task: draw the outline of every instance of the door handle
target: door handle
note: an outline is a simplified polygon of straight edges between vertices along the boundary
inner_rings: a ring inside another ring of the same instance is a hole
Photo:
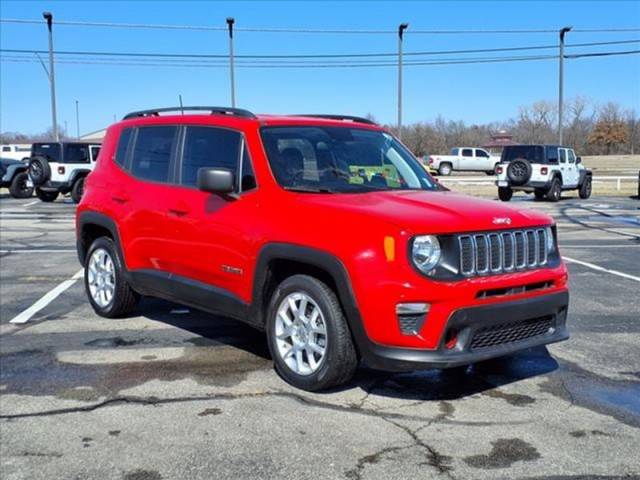
[[[130,197],[123,192],[117,192],[112,195],[112,199],[118,203],[119,203],[123,204],[128,202]]]
[[[189,207],[185,204],[181,203],[177,205],[168,209],[169,214],[180,217],[187,215],[190,211]]]

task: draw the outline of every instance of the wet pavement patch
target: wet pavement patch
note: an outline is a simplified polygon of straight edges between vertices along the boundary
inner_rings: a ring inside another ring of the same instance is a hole
[[[148,470],[138,469],[125,473],[123,480],[160,480],[163,478],[158,471],[152,470]]]
[[[503,399],[511,405],[521,407],[535,403],[537,401],[532,397],[527,395],[506,393],[496,389],[497,390],[490,390],[483,393],[483,395],[493,398]]]
[[[586,435],[601,436],[611,436],[611,435],[599,430],[592,430],[588,431],[582,430],[576,430],[578,431],[573,431],[569,434],[575,438],[582,438],[588,436]]]
[[[109,338],[102,338],[93,340],[85,343],[84,346],[96,347],[111,348],[120,347],[124,347],[142,344],[147,344],[152,343],[152,341],[143,339],[126,340],[120,337],[113,337]]]
[[[222,413],[222,410],[219,408],[208,408],[197,414],[201,417],[205,416],[209,416],[218,415]]]
[[[489,469],[509,468],[514,462],[538,460],[541,457],[538,451],[532,446],[526,442],[517,438],[511,439],[499,439],[492,443],[492,451],[486,455],[475,455],[464,458],[465,463],[474,468]]]

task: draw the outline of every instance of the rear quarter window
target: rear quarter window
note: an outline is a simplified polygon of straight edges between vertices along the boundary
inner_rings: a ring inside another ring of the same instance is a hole
[[[122,131],[118,143],[115,156],[115,162],[124,168],[126,166],[127,154],[132,136],[133,129],[127,128]]]
[[[32,156],[40,156],[46,158],[50,162],[61,162],[61,145],[57,143],[48,143],[46,144],[37,144],[33,145],[32,152]]]

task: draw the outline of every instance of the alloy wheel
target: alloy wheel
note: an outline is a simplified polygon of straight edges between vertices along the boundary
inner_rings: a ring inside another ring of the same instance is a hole
[[[278,354],[285,364],[295,373],[304,376],[313,374],[320,368],[325,358],[328,339],[325,320],[322,312],[316,302],[308,294],[301,292],[294,292],[284,297],[277,310],[275,325],[275,337]]]
[[[102,308],[108,307],[113,300],[115,289],[115,269],[113,260],[108,251],[102,248],[98,248],[92,253],[88,263],[87,281],[91,296],[95,303]]]

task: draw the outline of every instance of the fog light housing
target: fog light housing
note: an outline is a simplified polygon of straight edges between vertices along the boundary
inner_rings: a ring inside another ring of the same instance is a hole
[[[401,303],[396,305],[396,312],[399,329],[403,335],[417,335],[422,327],[430,308],[430,304],[417,302],[415,303]]]

